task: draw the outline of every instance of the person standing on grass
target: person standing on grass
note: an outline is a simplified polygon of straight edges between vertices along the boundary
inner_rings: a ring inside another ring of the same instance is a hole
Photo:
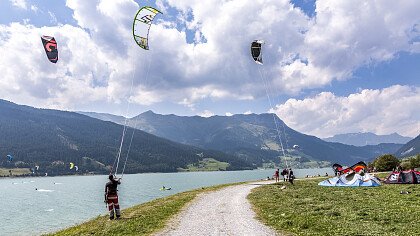
[[[288,174],[288,178],[290,183],[293,184],[293,181],[295,177],[294,178],[294,174],[291,168],[289,168]]]
[[[276,169],[274,176],[275,178],[275,182],[279,182],[279,169]]]
[[[105,189],[105,201],[103,202],[107,203],[109,212],[109,219],[112,220],[114,219],[114,212],[115,210],[116,219],[119,219],[121,215],[120,213],[120,209],[118,199],[118,185],[122,183],[121,182],[120,179],[115,178],[111,173],[109,176],[109,182],[106,184]]]
[[[283,180],[285,183],[288,175],[288,171],[286,167],[284,170],[283,168],[283,172],[282,170],[281,175],[283,176]]]

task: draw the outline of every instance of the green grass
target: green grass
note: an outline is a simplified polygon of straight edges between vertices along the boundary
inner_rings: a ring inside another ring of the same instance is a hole
[[[213,171],[226,170],[229,165],[229,163],[225,162],[221,162],[216,160],[212,158],[205,158],[202,160],[198,162],[200,163],[189,164],[186,169],[180,169],[180,171]]]
[[[11,170],[13,175],[14,176],[18,176],[28,174],[32,173],[31,172],[29,168],[0,168],[0,176],[9,176],[9,170]]]
[[[108,221],[108,216],[99,216],[96,218],[76,226],[68,228],[58,232],[50,234],[49,235],[67,236],[70,235],[149,235],[163,229],[168,222],[185,206],[195,198],[199,194],[205,192],[217,190],[230,185],[240,184],[239,182],[234,184],[227,184],[179,193],[174,195],[159,199],[129,208],[122,211],[121,220]]]
[[[289,183],[286,189],[280,190],[281,184],[269,185],[254,189],[248,197],[253,205],[258,217],[266,224],[287,235],[409,235],[420,235],[420,185],[383,185],[379,187],[363,188],[322,187],[317,185],[322,179],[298,181],[292,187]],[[411,191],[411,194],[400,194],[401,190]]]

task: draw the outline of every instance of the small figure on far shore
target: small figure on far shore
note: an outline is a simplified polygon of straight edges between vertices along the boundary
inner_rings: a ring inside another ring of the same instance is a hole
[[[279,182],[279,169],[276,169],[274,176],[275,178],[275,182]]]
[[[325,173],[325,177],[328,177],[329,176],[328,173]]]
[[[288,178],[289,182],[293,185],[293,181],[295,177],[293,172],[291,168],[289,168],[288,174]]]
[[[286,167],[284,170],[283,168],[283,172],[282,170],[281,174],[283,177],[283,181],[286,182],[288,174],[288,171]]]

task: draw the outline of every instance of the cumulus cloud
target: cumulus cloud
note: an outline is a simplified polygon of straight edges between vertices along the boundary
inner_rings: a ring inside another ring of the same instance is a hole
[[[27,10],[29,9],[35,12],[39,11],[38,10],[38,7],[36,5],[32,5],[30,4],[25,0],[9,0],[11,4],[15,7],[23,10]]]
[[[24,10],[28,9],[28,2],[27,4],[26,0],[10,0],[11,4],[16,7],[19,8],[24,9]]]
[[[378,134],[389,134],[395,132],[412,137],[417,136],[420,132],[420,109],[418,105],[420,102],[420,87],[415,87],[395,85],[391,87],[380,90],[370,89],[365,89],[357,93],[344,97],[337,96],[329,92],[324,92],[312,97],[301,100],[291,99],[282,104],[276,106],[275,113],[287,124],[291,127],[301,132],[322,137],[328,137],[339,133],[362,132],[372,132]]]
[[[97,102],[105,104],[125,101],[148,106],[156,103],[169,101],[195,110],[195,104],[206,99],[225,100],[251,100],[265,95],[264,85],[261,81],[258,66],[251,59],[249,53],[250,42],[255,39],[265,39],[264,54],[265,65],[261,68],[261,73],[272,91],[290,94],[296,93],[304,89],[321,87],[335,80],[350,79],[355,68],[368,64],[391,60],[396,53],[403,51],[414,53],[420,52],[418,40],[420,23],[418,17],[420,6],[415,0],[402,2],[386,1],[354,1],[350,2],[329,0],[316,2],[316,17],[310,18],[287,0],[210,0],[206,1],[186,0],[158,0],[157,5],[165,13],[157,17],[149,33],[151,51],[141,50],[133,41],[131,31],[133,17],[140,6],[132,0],[117,0],[113,1],[97,0],[66,0],[66,6],[71,9],[77,25],[61,25],[54,27],[37,27],[25,24],[0,25],[0,50],[9,56],[0,58],[0,70],[4,73],[0,90],[3,98],[31,105],[48,106],[71,109],[79,103]],[[58,65],[49,65],[45,59],[38,37],[43,34],[55,35],[59,45],[60,58]],[[28,8],[28,2],[21,0],[13,0],[13,4]],[[22,48],[32,48],[20,53]]]
[[[205,117],[210,117],[216,115],[214,113],[208,110],[204,110],[203,112],[197,114],[198,116]]]

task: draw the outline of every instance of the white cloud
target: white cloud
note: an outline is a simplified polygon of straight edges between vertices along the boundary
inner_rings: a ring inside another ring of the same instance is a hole
[[[156,18],[149,34],[151,51],[142,50],[133,42],[131,30],[133,17],[140,6],[132,0],[117,0],[113,1],[99,0],[67,0],[65,5],[72,10],[77,26],[38,27],[16,24],[0,26],[0,50],[9,56],[0,59],[0,69],[5,75],[0,84],[1,97],[31,105],[50,106],[71,109],[79,103],[119,103],[127,101],[147,106],[161,102],[171,102],[195,109],[195,104],[205,99],[218,100],[251,100],[265,95],[265,89],[259,74],[258,67],[273,93],[295,93],[307,88],[321,87],[336,79],[348,79],[355,68],[371,63],[377,63],[392,59],[397,52],[404,51],[415,53],[420,52],[419,45],[412,41],[420,36],[418,32],[420,4],[409,0],[403,2],[363,1],[351,2],[326,0],[317,3],[316,18],[312,20],[287,0],[209,0],[205,1],[189,0],[161,0],[156,3],[164,13]],[[59,64],[51,65],[46,62],[39,39],[43,33],[56,36],[60,53]],[[249,54],[250,41],[258,38],[265,39],[264,54],[265,65],[261,68],[253,62]],[[28,7],[28,2],[15,0],[11,3]],[[182,12],[173,17],[168,11],[175,8]],[[19,53],[23,47],[32,49]]]
[[[35,5],[31,5],[30,9],[35,12],[38,12],[38,7]]]
[[[24,10],[28,9],[28,5],[26,0],[10,0],[11,4],[16,7],[19,8],[24,9]]]
[[[202,113],[198,113],[197,115],[203,117],[210,117],[216,115],[214,113],[208,110],[204,110]]]
[[[48,11],[48,15],[50,16],[50,22],[53,24],[57,24],[58,22],[56,17],[55,14],[50,11]]]
[[[247,110],[249,111],[246,111],[242,114],[247,115],[252,114],[251,110]]]
[[[420,91],[420,87],[413,87],[396,85],[391,87],[380,90],[374,90],[366,89],[346,97],[340,97],[328,92],[324,92],[319,94],[314,97],[301,100],[290,99],[283,104],[278,105],[275,110],[276,114],[289,126],[301,132],[322,137],[328,137],[339,133],[362,132],[372,132],[378,134],[386,134],[397,132],[403,135],[414,137],[420,133]]]
[[[232,116],[233,116],[233,113],[229,112],[227,112],[226,111],[225,116],[229,116],[227,117]]]
[[[27,6],[29,5],[28,2],[25,0],[9,0],[11,4],[15,7],[16,7],[20,9],[27,10],[29,9],[35,12],[39,11],[38,10],[38,7],[35,5],[30,5],[30,7]]]

